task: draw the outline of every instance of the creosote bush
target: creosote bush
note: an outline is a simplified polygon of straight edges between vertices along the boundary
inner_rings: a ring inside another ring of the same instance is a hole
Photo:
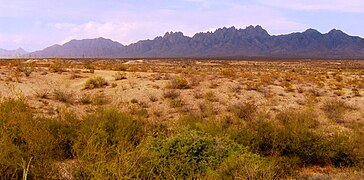
[[[186,78],[179,76],[178,77],[174,77],[170,82],[169,87],[172,89],[189,89],[190,87],[189,83]]]
[[[119,80],[127,79],[126,73],[122,72],[118,72],[114,74],[113,76],[117,82]]]
[[[101,88],[108,85],[107,81],[102,77],[100,76],[96,76],[88,79],[87,80],[84,85],[84,89],[90,89]]]
[[[52,60],[50,65],[49,67],[51,72],[57,73],[61,73],[65,71],[65,64],[64,60],[57,58],[56,58]]]
[[[49,118],[40,116],[34,112],[23,99],[2,99],[0,103],[0,179],[19,179],[23,177],[24,164],[29,164],[28,179],[59,179],[59,170],[55,164],[71,160],[75,163],[70,167],[69,171],[74,179],[236,179],[275,179],[294,178],[297,168],[310,166],[361,167],[363,154],[362,133],[331,132],[327,134],[321,130],[315,112],[308,108],[303,110],[291,109],[281,112],[274,116],[260,116],[257,109],[246,111],[244,103],[242,116],[228,116],[220,120],[215,116],[202,117],[193,115],[182,117],[171,127],[149,122],[145,120],[149,112],[138,102],[133,110],[129,112],[124,112],[111,108],[100,108],[81,117],[77,116],[70,112],[60,111],[57,117]],[[249,123],[241,119],[250,119]],[[87,102],[93,98],[87,97]]]
[[[339,123],[344,121],[343,117],[348,110],[350,109],[348,105],[343,101],[339,100],[328,100],[330,101],[326,101],[323,106],[322,109],[325,113],[328,118],[335,121]]]

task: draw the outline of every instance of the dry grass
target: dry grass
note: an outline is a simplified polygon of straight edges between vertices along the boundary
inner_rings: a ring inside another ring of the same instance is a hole
[[[267,61],[203,60],[133,60],[93,59],[87,60],[65,59],[37,60],[31,65],[34,69],[27,78],[23,68],[26,64],[9,60],[0,62],[0,93],[3,98],[0,103],[0,148],[3,152],[0,156],[0,179],[21,178],[24,162],[29,164],[30,158],[34,156],[29,171],[29,179],[57,179],[59,171],[54,166],[72,161],[73,164],[61,171],[76,179],[227,179],[239,178],[246,179],[297,179],[303,168],[326,167],[334,168],[332,177],[344,167],[362,168],[363,146],[364,101],[362,97],[364,93],[363,73],[364,61],[331,61],[281,60]],[[7,101],[7,97],[21,97],[25,102]],[[348,172],[348,177],[356,177],[353,172]],[[106,87],[109,80],[112,87]],[[305,174],[305,178],[312,178]]]

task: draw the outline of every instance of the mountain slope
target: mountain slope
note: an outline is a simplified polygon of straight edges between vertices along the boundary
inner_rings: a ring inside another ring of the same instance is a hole
[[[20,57],[28,53],[29,52],[27,52],[21,48],[14,50],[9,50],[1,49],[0,47],[0,58],[13,58]]]
[[[157,58],[210,57],[270,57],[293,58],[364,58],[364,39],[359,37],[350,36],[339,30],[335,29],[325,34],[323,34],[313,29],[309,29],[301,33],[295,33],[284,35],[272,36],[260,26],[250,26],[245,29],[236,29],[235,27],[218,29],[214,32],[200,33],[196,34],[192,37],[185,36],[182,32],[170,33],[157,37],[152,40],[143,40],[133,44],[126,46],[120,44],[103,38],[87,40],[73,40],[61,46],[56,45],[31,54],[34,57],[103,57],[126,58]]]
[[[34,52],[29,54],[28,56],[35,57],[67,57],[90,58],[107,57],[112,56],[120,52],[124,47],[123,45],[117,42],[108,39],[100,38],[95,39],[75,40],[68,42],[63,45],[54,45],[43,50]]]

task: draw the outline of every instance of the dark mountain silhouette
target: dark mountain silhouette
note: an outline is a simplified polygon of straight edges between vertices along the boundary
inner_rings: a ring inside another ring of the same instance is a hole
[[[27,52],[21,48],[19,48],[15,50],[9,50],[1,49],[0,47],[0,57],[3,58],[14,58],[24,56],[22,55],[26,54],[30,52]]]
[[[26,55],[32,57],[66,57],[73,58],[71,57],[84,58],[93,58],[106,57],[117,56],[124,47],[123,45],[117,42],[113,41],[109,39],[101,38],[96,39],[74,40],[68,42],[63,45],[54,45],[43,50],[34,52]]]
[[[181,32],[174,32],[167,33],[152,40],[143,40],[136,43],[125,46],[116,42],[103,38],[83,40],[73,40],[61,46],[57,45],[29,54],[33,57],[72,57],[79,58],[83,57],[128,58],[188,58],[219,57],[229,57],[233,58],[246,57],[269,57],[292,58],[364,58],[364,39],[359,37],[350,36],[339,30],[334,29],[325,34],[313,29],[309,29],[301,33],[295,33],[284,35],[272,36],[260,26],[250,26],[245,29],[236,29],[235,27],[218,29],[214,32],[198,33],[191,37],[186,36]]]

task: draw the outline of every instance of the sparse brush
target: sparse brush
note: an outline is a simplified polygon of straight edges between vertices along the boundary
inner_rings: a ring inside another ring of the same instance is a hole
[[[166,91],[165,90],[164,95],[165,98],[174,99],[178,98],[180,96],[180,92],[179,92],[175,90],[168,90],[170,91]]]
[[[92,99],[92,103],[95,105],[100,105],[98,106],[108,104],[112,101],[104,94],[96,94]]]
[[[210,101],[211,102],[217,102],[218,100],[218,99],[213,91],[210,91],[206,93],[205,96],[206,100]]]
[[[345,113],[351,108],[343,101],[339,100],[328,100],[330,101],[326,101],[323,106],[322,109],[324,111],[328,118],[337,122],[340,123],[344,122],[343,115],[344,117]]]
[[[234,69],[230,68],[225,68],[221,70],[220,73],[225,76],[232,77],[236,76],[236,71],[235,73]]]
[[[56,58],[52,60],[50,65],[49,67],[51,72],[61,73],[65,71],[65,63],[62,59]]]
[[[88,104],[92,104],[92,99],[91,94],[84,94],[80,97],[79,101],[80,103],[85,105]]]
[[[245,120],[252,120],[252,119],[256,113],[258,107],[253,103],[249,103],[250,102],[246,103],[239,103],[235,104],[230,107],[230,111],[231,111],[239,118]]]
[[[36,64],[32,63],[26,63],[18,62],[17,69],[19,72],[23,72],[27,78],[28,77],[35,71],[35,68]]]
[[[190,88],[190,87],[189,83],[186,78],[182,77],[176,77],[174,78],[170,81],[169,88],[174,89],[186,89]]]
[[[180,99],[171,99],[170,102],[170,107],[173,108],[181,108],[184,104],[184,102]]]
[[[38,98],[45,99],[49,98],[50,92],[50,90],[45,89],[42,89],[38,90],[34,90],[35,92],[35,96]]]
[[[151,102],[157,102],[158,101],[158,97],[154,96],[156,95],[151,95],[149,98]]]
[[[126,73],[120,72],[118,72],[114,74],[113,76],[117,82],[119,80],[127,79]]]
[[[84,85],[84,89],[89,89],[100,88],[108,85],[107,81],[102,77],[100,76],[94,76],[96,77],[89,78]]]
[[[53,92],[54,98],[57,100],[61,102],[68,103],[73,103],[74,99],[74,92],[66,90],[67,89],[55,89]]]

